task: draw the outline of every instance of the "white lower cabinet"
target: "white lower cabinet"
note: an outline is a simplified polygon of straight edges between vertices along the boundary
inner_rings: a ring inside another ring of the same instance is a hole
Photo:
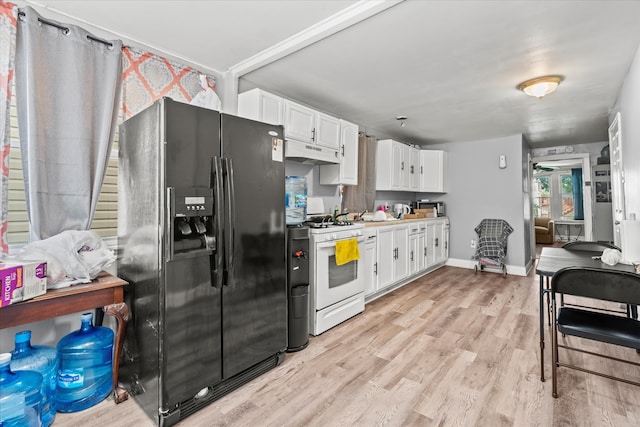
[[[367,228],[364,233],[365,237],[364,251],[365,273],[365,296],[370,295],[376,292],[378,288],[377,269],[378,258],[377,251],[377,230],[374,228]]]
[[[419,241],[419,232],[420,230],[419,223],[416,222],[409,224],[408,249],[409,275],[413,275],[419,272],[419,258],[420,254]]]
[[[365,265],[365,296],[374,298],[385,293],[385,289],[391,289],[400,286],[432,268],[445,263],[448,256],[448,218],[439,218],[430,220],[393,225],[387,225],[367,227],[365,231],[366,238],[364,259]]]

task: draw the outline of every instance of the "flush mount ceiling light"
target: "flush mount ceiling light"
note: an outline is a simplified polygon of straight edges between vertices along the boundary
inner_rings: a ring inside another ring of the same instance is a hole
[[[563,76],[553,75],[535,78],[525,81],[518,85],[518,89],[530,96],[541,98],[555,91],[558,86],[563,79]]]
[[[405,121],[407,120],[407,116],[403,116],[401,115],[396,117],[396,120],[400,121],[400,125],[401,127],[405,127]]]

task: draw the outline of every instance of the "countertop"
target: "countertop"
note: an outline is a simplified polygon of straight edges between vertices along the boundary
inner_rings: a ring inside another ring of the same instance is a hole
[[[404,224],[419,222],[439,220],[448,218],[445,216],[440,216],[442,217],[430,218],[404,219],[400,219],[383,221],[359,221],[356,223],[362,223],[366,227],[376,227],[397,225]]]

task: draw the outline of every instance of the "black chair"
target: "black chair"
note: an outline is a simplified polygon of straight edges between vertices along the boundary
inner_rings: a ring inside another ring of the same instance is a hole
[[[558,333],[568,336],[574,336],[640,350],[640,321],[631,318],[588,309],[556,306],[556,295],[561,293],[605,301],[634,305],[640,304],[640,275],[628,272],[600,268],[568,267],[558,271],[553,275],[551,284],[552,310],[554,317],[554,329],[552,333],[552,396],[557,398],[557,367],[565,367],[578,370],[634,385],[640,386],[640,382],[635,382],[624,378],[612,376],[599,372],[561,362],[559,358],[559,348],[577,351],[584,353],[634,365],[640,367],[640,363],[605,355],[558,343]]]
[[[573,241],[567,243],[562,246],[563,249],[574,251],[581,251],[602,252],[606,249],[614,249],[620,251],[622,250],[615,245],[607,242],[595,241]],[[637,306],[633,305],[627,305],[626,309],[626,313],[628,317],[638,318]],[[564,305],[564,299],[561,294],[561,305]]]

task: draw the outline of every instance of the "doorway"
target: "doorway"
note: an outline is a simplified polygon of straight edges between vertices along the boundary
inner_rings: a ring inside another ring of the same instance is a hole
[[[556,236],[562,235],[568,240],[578,239],[593,240],[593,231],[591,166],[588,152],[579,154],[565,154],[537,157],[532,157],[530,176],[532,177],[530,197],[532,217],[541,216],[550,216],[561,225],[555,230]],[[576,198],[576,206],[573,205],[574,197],[565,192],[567,187],[571,188],[576,181],[576,173],[571,171],[581,169],[581,174],[577,173],[581,177],[582,202],[579,206]],[[537,177],[546,177],[547,186],[551,191],[546,196],[549,200],[539,200],[540,195],[533,191],[542,180],[536,181]],[[535,239],[532,239],[532,246],[535,251]],[[576,214],[582,220],[574,220]],[[531,236],[535,236],[534,229]]]

